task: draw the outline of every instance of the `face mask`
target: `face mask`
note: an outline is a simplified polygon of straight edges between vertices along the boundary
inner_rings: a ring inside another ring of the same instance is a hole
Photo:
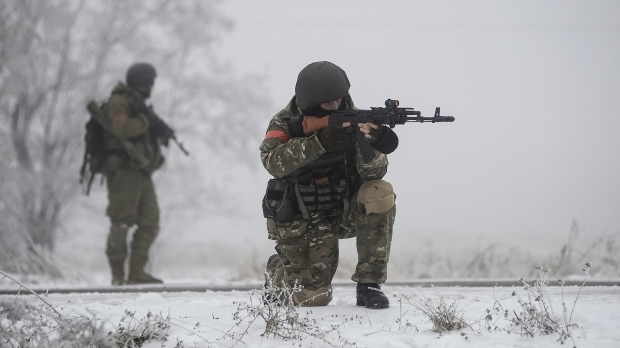
[[[333,110],[326,110],[322,108],[320,104],[312,107],[307,110],[302,110],[302,114],[305,115],[321,117],[329,115],[335,111]],[[339,109],[342,110],[344,109],[344,104],[345,106],[344,100],[341,104]]]

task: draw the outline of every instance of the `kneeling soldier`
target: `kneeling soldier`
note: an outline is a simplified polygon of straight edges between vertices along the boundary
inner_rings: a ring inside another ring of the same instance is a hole
[[[337,268],[339,254],[338,239],[357,237],[358,262],[352,280],[357,282],[357,304],[369,308],[389,308],[389,300],[380,290],[380,284],[386,281],[395,212],[395,195],[391,184],[383,180],[388,164],[387,156],[375,149],[395,148],[398,140],[391,128],[370,123],[330,125],[329,116],[333,111],[356,108],[349,93],[350,84],[345,72],[333,63],[323,61],[311,63],[300,72],[295,88],[295,95],[287,106],[272,118],[260,148],[262,164],[274,178],[269,181],[263,204],[263,211],[266,218],[269,238],[275,240],[277,253],[269,259],[266,270],[267,284],[274,290],[298,285],[302,288],[291,296],[294,303],[301,306],[326,306],[332,299],[332,280]],[[366,164],[362,159],[354,132],[357,128],[364,134],[366,140],[374,149],[374,158]],[[287,300],[268,295],[267,300]]]

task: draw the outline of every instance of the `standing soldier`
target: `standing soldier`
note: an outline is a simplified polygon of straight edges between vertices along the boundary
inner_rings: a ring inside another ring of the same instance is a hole
[[[155,67],[147,63],[138,63],[131,66],[126,73],[126,84],[120,82],[115,86],[109,99],[102,107],[102,111],[109,119],[112,130],[119,138],[106,137],[107,155],[104,166],[107,183],[109,203],[107,213],[111,221],[111,226],[107,241],[106,252],[112,272],[112,285],[158,283],[163,282],[144,271],[149,255],[149,248],[159,233],[159,210],[154,186],[151,174],[162,165],[161,144],[167,144],[168,139],[160,137],[153,127],[159,120],[150,107],[146,107],[145,100],[150,97],[156,75]],[[139,167],[119,144],[119,139],[131,142],[147,161]],[[128,250],[126,240],[129,228],[137,225],[131,244],[128,278],[125,282],[124,264],[128,254]]]
[[[274,290],[264,297],[266,301],[286,300],[277,290],[297,284],[302,288],[291,296],[295,304],[303,306],[326,306],[332,299],[332,280],[336,271],[339,253],[338,239],[357,237],[358,264],[352,278],[357,284],[357,304],[369,308],[387,308],[390,300],[380,291],[380,284],[386,281],[395,212],[395,195],[391,184],[381,179],[387,172],[388,161],[386,154],[394,150],[398,142],[397,136],[390,128],[369,123],[330,125],[329,116],[333,111],[356,108],[349,93],[350,84],[345,72],[333,63],[323,61],[311,63],[300,72],[295,88],[295,95],[287,106],[272,118],[260,148],[262,164],[274,178],[269,181],[263,204],[269,238],[275,240],[277,254],[270,257],[266,268],[267,286]],[[374,157],[368,164],[363,161],[353,132],[357,127],[374,149]]]

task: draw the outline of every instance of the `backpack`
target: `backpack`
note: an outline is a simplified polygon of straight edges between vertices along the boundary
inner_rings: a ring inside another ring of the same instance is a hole
[[[103,168],[106,157],[106,137],[104,127],[91,116],[85,127],[86,132],[84,137],[85,143],[85,148],[82,165],[80,171],[80,184],[83,184],[86,178],[85,194],[89,196],[90,188],[96,174],[103,174]],[[106,103],[104,103],[99,107],[103,109]]]

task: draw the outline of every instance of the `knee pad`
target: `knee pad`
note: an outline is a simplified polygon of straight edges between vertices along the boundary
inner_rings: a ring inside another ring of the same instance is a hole
[[[328,284],[328,286],[321,287],[315,290],[307,289],[303,289],[297,293],[293,294],[293,300],[295,304],[302,307],[306,307],[327,306],[332,299],[333,298],[332,293],[333,293],[332,286]]]
[[[112,223],[108,236],[106,248],[106,255],[114,257],[116,256],[124,258],[127,253],[127,249],[126,240],[129,227],[127,224]]]
[[[382,214],[387,212],[395,206],[395,196],[393,188],[389,182],[382,180],[372,180],[374,181],[369,181],[362,184],[358,192],[358,197],[357,199],[361,209],[364,214]]]

